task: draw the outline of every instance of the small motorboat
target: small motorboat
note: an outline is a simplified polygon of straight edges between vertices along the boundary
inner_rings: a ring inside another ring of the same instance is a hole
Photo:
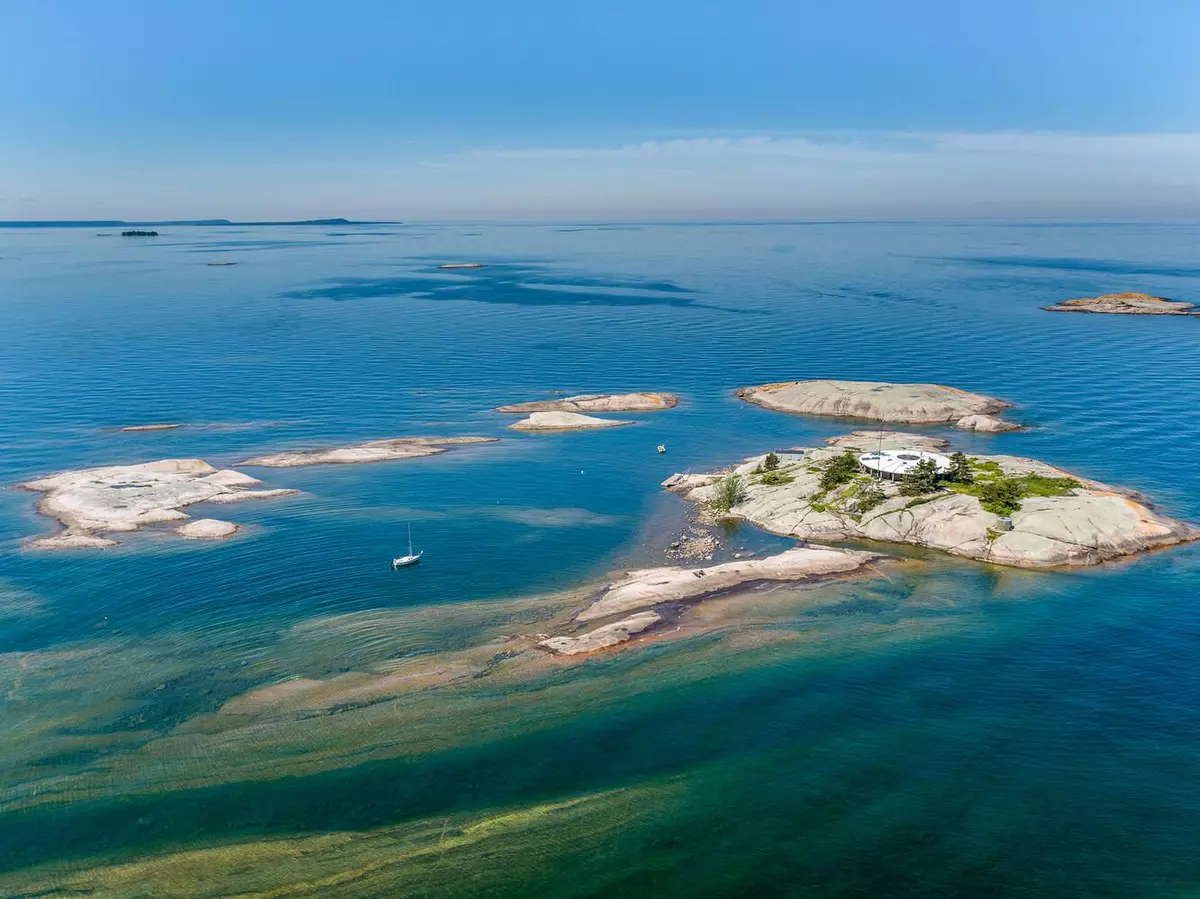
[[[393,558],[391,565],[393,570],[414,565],[418,563],[423,555],[423,551],[414,552],[412,543],[411,526],[411,522],[408,527],[408,553],[404,556]]]

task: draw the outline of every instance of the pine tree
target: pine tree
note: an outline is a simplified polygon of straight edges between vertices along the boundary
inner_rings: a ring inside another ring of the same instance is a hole
[[[941,475],[935,462],[930,459],[921,459],[909,473],[905,474],[901,480],[900,493],[907,496],[918,496],[934,492],[938,489]]]
[[[973,482],[974,476],[970,466],[969,461],[965,454],[960,451],[952,454],[950,458],[951,464],[949,471],[947,473],[947,480],[957,483],[967,484]]]

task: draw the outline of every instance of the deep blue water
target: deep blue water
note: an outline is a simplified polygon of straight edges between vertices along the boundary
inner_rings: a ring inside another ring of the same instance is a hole
[[[1023,573],[934,558],[924,582],[854,587],[814,656],[768,653],[717,676],[734,651],[709,636],[700,663],[680,650],[634,649],[580,671],[640,684],[635,698],[525,711],[490,735],[384,763],[347,760],[276,797],[267,781],[225,783],[185,800],[177,816],[128,807],[120,777],[86,805],[66,799],[30,809],[10,804],[48,772],[65,777],[166,734],[244,691],[289,675],[320,676],[471,643],[458,610],[563,589],[660,555],[683,510],[658,487],[664,477],[847,431],[847,424],[773,414],[733,398],[738,385],[817,377],[939,382],[1007,398],[1031,430],[994,437],[948,433],[963,449],[1030,455],[1097,479],[1135,487],[1176,516],[1200,522],[1199,320],[1046,314],[1038,307],[1067,298],[1132,289],[1189,301],[1200,297],[1199,225],[909,224],[403,225],[322,228],[170,227],[149,241],[73,229],[0,230],[0,483],[8,486],[54,470],[182,456],[228,465],[257,452],[423,434],[502,436],[502,443],[404,463],[251,471],[271,485],[301,488],[302,497],[221,507],[212,514],[252,527],[228,544],[200,546],[145,533],[108,552],[31,553],[22,541],[51,529],[22,490],[0,491],[0,656],[9,681],[40,665],[68,665],[79,689],[15,686],[0,704],[10,738],[0,829],[14,866],[140,855],[250,835],[364,829],[473,809],[515,806],[673,777],[685,784],[668,813],[602,842],[627,883],[568,841],[488,887],[449,884],[448,895],[603,895],[635,883],[660,895],[1187,896],[1200,889],[1194,837],[1200,825],[1200,548],[1194,545],[1088,571]],[[609,432],[519,436],[491,407],[562,391],[677,391],[682,406]],[[382,609],[429,616],[435,630],[298,636],[310,622]],[[401,577],[386,568],[410,520],[427,559]],[[125,434],[115,427],[156,422],[188,422],[177,431]],[[87,687],[118,668],[131,686],[119,693]],[[897,622],[912,625],[912,638],[866,639]],[[673,664],[688,676],[641,675],[638,666]],[[744,531],[733,541],[762,547],[780,542]],[[939,627],[926,634],[920,609],[939,609]],[[438,271],[451,261],[484,261],[484,269]],[[84,733],[116,742],[63,741]]]

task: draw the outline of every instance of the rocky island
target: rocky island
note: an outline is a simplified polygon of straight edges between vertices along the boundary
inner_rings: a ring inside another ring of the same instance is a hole
[[[569,655],[596,651],[625,642],[638,635],[646,635],[663,622],[675,622],[688,605],[761,582],[796,582],[855,573],[879,556],[873,553],[824,547],[797,547],[773,556],[756,560],[737,560],[705,568],[664,567],[634,571],[607,586],[589,605],[574,616],[576,626],[604,619],[616,619],[588,631],[543,639],[538,645],[555,653]]]
[[[892,423],[926,423],[957,422],[959,427],[981,430],[977,425],[977,416],[990,416],[1011,407],[1009,403],[992,397],[935,384],[900,384],[864,381],[807,380],[775,383],[738,389],[737,395],[746,401],[777,411],[808,415],[859,418]]]
[[[663,486],[707,508],[712,515],[746,520],[770,532],[806,540],[868,539],[924,546],[983,561],[1028,568],[1087,565],[1200,537],[1198,529],[1154,512],[1133,493],[1073,475],[1036,460],[1003,455],[946,457],[937,452],[946,442],[931,437],[894,432],[857,432],[827,441],[829,446],[753,457],[725,472],[672,475]],[[898,481],[877,479],[863,469],[861,455],[889,450],[911,459],[927,453],[943,461],[941,469],[931,461]]]
[[[604,419],[572,412],[534,412],[526,418],[509,425],[510,429],[524,431],[556,431],[602,429],[633,424],[626,420]]]
[[[1128,292],[1127,293],[1109,294],[1096,297],[1073,299],[1042,308],[1047,311],[1111,314],[1168,315],[1198,316],[1200,312],[1195,304],[1189,302],[1175,301],[1142,293]]]
[[[408,437],[376,440],[339,448],[288,451],[249,458],[238,464],[244,465],[281,468],[325,464],[358,464],[423,457],[439,454],[458,446],[497,442],[498,438],[484,437]]]
[[[299,491],[288,489],[251,490],[262,481],[232,469],[218,470],[201,459],[167,459],[147,463],[69,471],[21,484],[22,488],[46,494],[38,505],[38,512],[63,524],[63,532],[30,541],[30,548],[98,548],[118,545],[107,533],[136,531],[148,525],[187,520],[189,516],[180,509],[198,503],[227,503],[292,495]],[[208,518],[179,529],[180,536],[209,539],[230,536],[237,526]]]
[[[582,413],[603,413],[657,411],[673,408],[678,402],[678,397],[674,394],[658,392],[638,392],[625,394],[585,394],[558,399],[527,402],[500,406],[495,411],[503,413],[559,412]]]

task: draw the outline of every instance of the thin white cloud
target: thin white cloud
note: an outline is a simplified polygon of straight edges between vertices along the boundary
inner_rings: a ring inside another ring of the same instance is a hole
[[[491,147],[451,153],[439,158],[439,202],[453,207],[476,204],[531,217],[580,215],[648,217],[692,216],[925,216],[1020,215],[1100,217],[1200,215],[1200,134],[1090,134],[1003,132],[878,132],[698,137],[591,146]]]
[[[335,157],[287,160],[246,158],[190,164],[167,158],[134,174],[124,169],[8,172],[9,204],[21,193],[45,198],[36,208],[47,217],[95,217],[98,213],[127,218],[303,218],[343,215],[353,218],[452,219],[923,218],[990,217],[1133,218],[1200,217],[1200,134],[1106,134],[918,131],[709,135],[618,143],[448,148],[440,154],[416,153],[400,144],[351,150]]]

